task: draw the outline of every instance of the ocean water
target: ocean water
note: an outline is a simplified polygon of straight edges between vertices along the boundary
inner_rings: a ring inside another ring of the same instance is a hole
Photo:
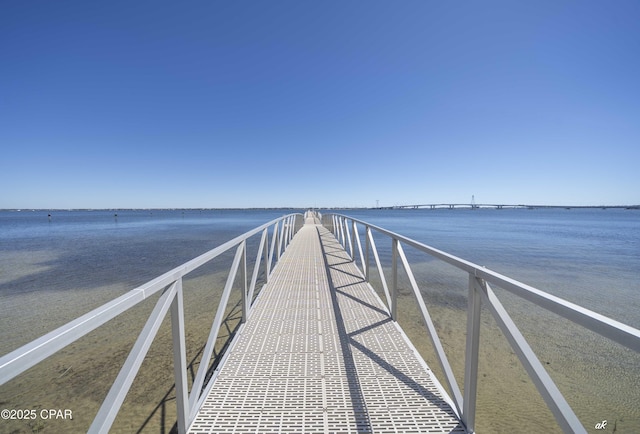
[[[228,240],[268,221],[294,211],[289,210],[100,210],[93,211],[0,211],[0,353],[4,354],[147,281]],[[640,211],[611,209],[461,210],[347,210],[338,212],[367,221],[481,265],[640,329]],[[592,336],[575,333],[570,328],[507,298],[505,304],[512,308],[542,360],[558,372],[563,393],[573,394],[573,387],[586,391],[586,397],[575,400],[576,411],[591,433],[595,424],[606,419],[617,424],[618,432],[640,431],[639,355],[602,344]],[[445,338],[464,344],[464,327],[456,331],[457,315],[464,310],[465,285],[452,289],[450,275],[426,256],[407,249],[407,253],[426,295],[436,295],[431,301],[440,302],[444,318],[439,320]],[[492,425],[491,407],[482,409],[485,432],[512,432],[513,425]],[[512,359],[514,355],[496,345],[487,363],[494,366]],[[376,239],[385,268],[390,265],[390,242],[383,237]],[[523,395],[523,402],[510,410],[525,415],[529,397]],[[556,339],[565,338],[568,332],[572,343],[555,345]],[[578,352],[580,347],[601,347],[601,351]],[[543,428],[534,412],[531,426]],[[563,380],[562,375],[567,369],[578,373]],[[495,418],[505,411],[503,406],[495,409]],[[486,392],[488,396],[499,391],[491,389]],[[519,386],[508,382],[506,388]],[[485,347],[494,348],[492,340]]]
[[[351,210],[343,213],[379,226],[480,265],[640,329],[640,211],[617,209],[501,209],[455,210],[441,209],[437,210]],[[389,263],[390,247],[382,243],[381,254],[384,262]],[[383,237],[381,243],[390,242]],[[421,255],[414,255],[414,259],[419,259]]]
[[[151,210],[37,211],[0,211],[0,353],[6,353],[98,306],[251,229],[296,210]]]
[[[141,284],[176,266],[253,228],[290,212],[279,210],[239,211],[233,210],[128,210],[110,211],[0,211],[0,296],[45,289],[63,291],[68,289],[101,287],[107,284],[119,284],[129,288]]]

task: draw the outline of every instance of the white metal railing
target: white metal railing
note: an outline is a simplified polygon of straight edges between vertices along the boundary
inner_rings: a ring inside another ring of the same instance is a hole
[[[458,414],[469,432],[474,432],[475,422],[481,302],[486,305],[534,384],[563,431],[570,433],[587,433],[578,419],[489,285],[494,284],[518,296],[635,351],[640,353],[640,330],[631,327],[488,269],[398,234],[357,219],[337,214],[328,214],[324,216],[324,225],[330,224],[333,233],[357,265],[356,256],[358,252],[363,277],[369,282],[370,274],[370,253],[372,251],[392,319],[397,322],[398,268],[398,258],[406,272],[433,345]],[[464,397],[458,385],[403,249],[403,245],[409,246],[454,266],[468,274],[468,301],[464,380]],[[391,268],[392,276],[390,289],[387,284],[374,239],[372,230],[391,238],[392,261]],[[358,225],[364,229],[365,251],[363,255]]]
[[[172,333],[178,433],[184,433],[197,413],[200,397],[209,386],[204,384],[229,297],[238,272],[241,271],[242,313],[242,323],[249,317],[261,261],[263,261],[266,279],[293,237],[301,214],[291,214],[271,221],[231,240],[179,266],[135,289],[0,358],[0,386],[8,381],[156,293],[162,293],[102,404],[89,430],[93,433],[105,433],[109,431],[166,314],[170,311]],[[236,251],[201,360],[190,391],[188,391],[182,283],[184,276],[234,247]],[[246,241],[259,233],[261,237],[251,280],[247,281],[247,254]],[[270,243],[268,231],[272,231]]]

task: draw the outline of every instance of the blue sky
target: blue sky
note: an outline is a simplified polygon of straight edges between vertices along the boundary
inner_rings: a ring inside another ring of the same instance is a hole
[[[453,202],[504,203],[574,204],[639,204],[640,195],[640,2],[616,1],[463,2],[459,1],[212,1],[166,2],[5,1],[0,7],[0,208],[262,207],[361,206]]]

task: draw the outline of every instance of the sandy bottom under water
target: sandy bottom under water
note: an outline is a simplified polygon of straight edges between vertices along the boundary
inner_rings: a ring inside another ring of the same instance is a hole
[[[108,323],[0,388],[0,409],[36,410],[39,416],[33,420],[1,420],[0,431],[8,433],[57,432],[86,432],[154,305],[156,296]],[[595,424],[607,420],[607,432],[629,433],[640,432],[640,356],[537,309],[535,314],[508,294],[499,293],[501,297],[538,356],[588,431],[596,433]],[[484,433],[543,432],[562,432],[488,311],[483,309],[482,319],[476,432]],[[168,314],[113,425],[112,432],[140,432],[169,433],[176,420],[170,321]],[[460,290],[449,295],[441,284],[451,276],[438,280],[419,279],[431,315],[461,389],[463,385],[466,326],[466,280],[462,278],[455,282]],[[216,272],[185,280],[186,337],[190,370],[188,378],[190,384],[199,366],[199,360],[210,329],[227,272]],[[56,303],[65,307],[55,316],[37,315],[50,305],[40,296],[31,295],[15,296],[14,306],[32,306],[30,315],[5,315],[0,324],[0,330],[28,330],[12,340],[4,341],[2,354],[87,311],[87,298],[100,291],[87,292],[68,293]],[[399,322],[446,389],[446,383],[407,281],[400,279]],[[234,289],[217,343],[217,352],[221,349],[240,320],[239,291]],[[73,419],[41,418],[40,411],[50,409],[71,410]],[[417,276],[432,271],[427,264],[414,267]],[[95,305],[103,304],[103,300],[93,299]]]

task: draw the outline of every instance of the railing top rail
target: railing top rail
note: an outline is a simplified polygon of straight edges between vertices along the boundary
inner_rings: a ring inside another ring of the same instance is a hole
[[[194,258],[139,286],[62,326],[0,357],[0,386],[56,352],[151,296],[201,266],[264,230],[292,216],[303,215],[299,213],[291,213],[275,219],[242,234]]]
[[[640,353],[640,330],[550,294],[489,269],[391,231],[356,218],[340,214],[333,214],[339,217],[346,218],[406,244],[456,267],[476,277],[483,279],[544,308],[625,346]]]

